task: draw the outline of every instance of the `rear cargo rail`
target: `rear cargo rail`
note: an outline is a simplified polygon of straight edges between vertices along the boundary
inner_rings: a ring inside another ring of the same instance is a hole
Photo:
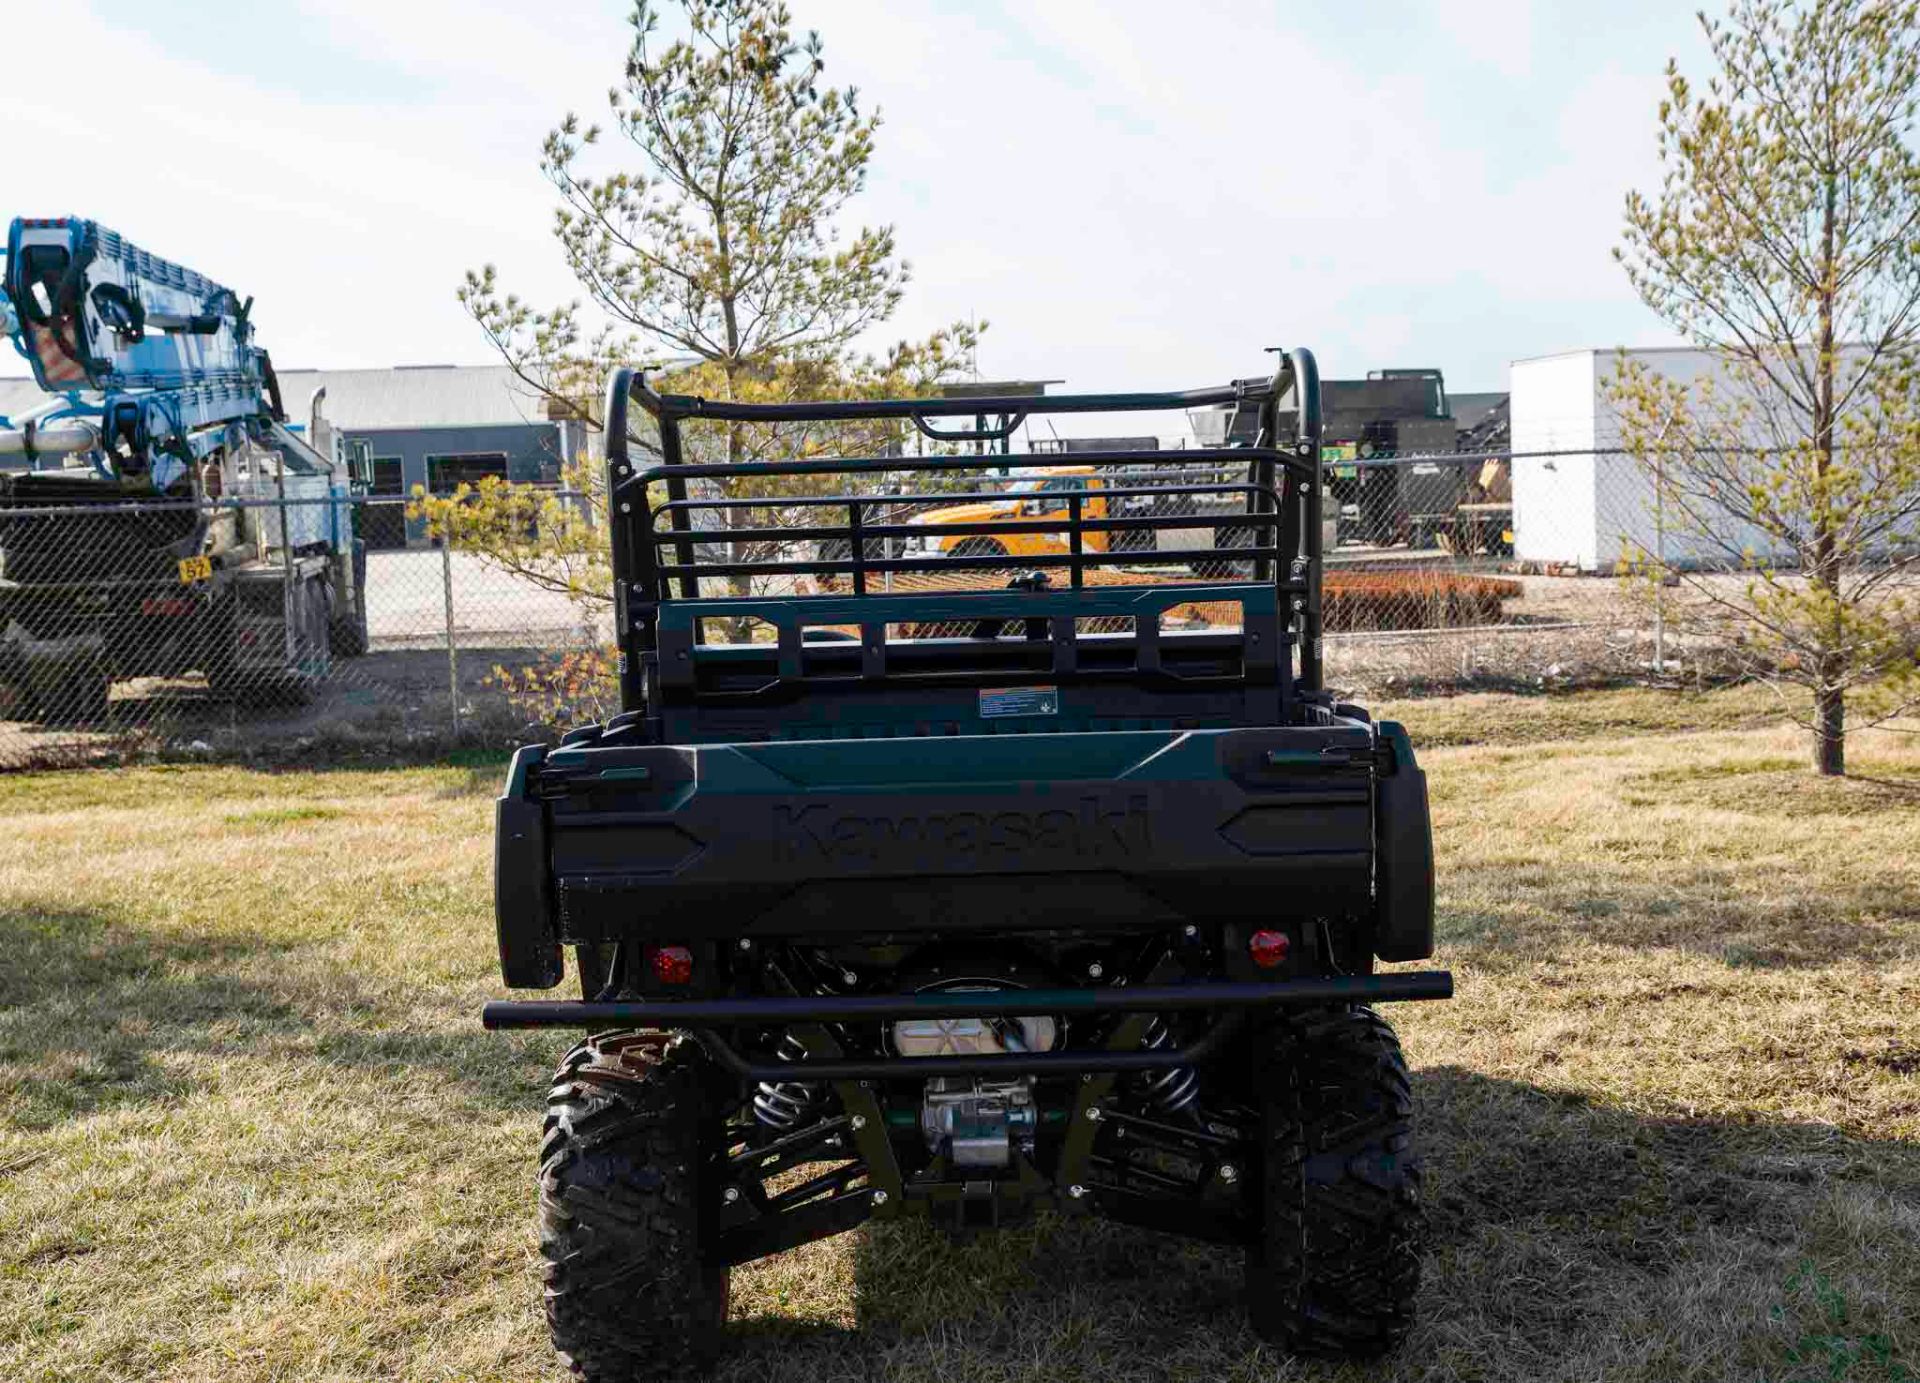
[[[1177,605],[1248,603],[1243,644],[1253,653],[1243,674],[1259,681],[1276,658],[1287,658],[1286,682],[1308,692],[1320,688],[1318,382],[1309,353],[1294,351],[1271,383],[1182,392],[743,404],[655,392],[641,372],[618,371],[608,393],[608,456],[623,700],[635,708],[664,688],[722,696],[772,691],[776,681],[802,675],[809,643],[845,642],[860,649],[853,677],[893,681],[895,645],[964,627],[966,637],[917,659],[930,672],[968,672],[991,632],[1024,628],[1030,641],[1051,646],[1033,672],[1079,672],[1079,629],[1092,620],[1125,627],[1140,651],[1116,676],[1160,676],[1161,618]],[[878,451],[899,453],[898,425],[944,444],[1004,440],[1028,415],[1186,409],[1220,404],[1258,408],[1269,421],[1261,445],[1222,452],[1096,450],[1048,455],[886,454],[718,464],[690,457],[686,425],[870,424]],[[702,687],[702,664],[719,662],[750,619],[776,626],[780,668],[765,684]],[[659,463],[642,467],[633,459],[639,414],[651,421]],[[973,418],[973,427],[935,426],[952,418]]]

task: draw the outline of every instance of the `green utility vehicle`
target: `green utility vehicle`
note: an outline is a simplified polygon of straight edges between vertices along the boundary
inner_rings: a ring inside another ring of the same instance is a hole
[[[1448,973],[1374,967],[1432,954],[1432,852],[1425,784],[1404,731],[1326,693],[1321,676],[1320,391],[1311,354],[1295,350],[1270,381],[1183,393],[745,405],[655,393],[637,373],[615,376],[606,417],[623,714],[516,755],[497,813],[496,906],[502,973],[512,987],[557,987],[571,948],[583,998],[490,1003],[489,1026],[584,1028],[549,1093],[539,1177],[546,1308],[556,1346],[588,1380],[655,1379],[707,1366],[722,1342],[730,1267],[878,1219],[919,1216],[955,1232],[990,1230],[1046,1210],[1212,1241],[1245,1254],[1247,1315],[1255,1334],[1298,1353],[1368,1355],[1392,1348],[1409,1327],[1418,1277],[1418,1186],[1408,1074],[1393,1032],[1369,1005],[1450,996]],[[1115,504],[1016,517],[996,510],[952,528],[1057,535],[1024,555],[903,554],[917,483],[926,503],[997,499],[1004,481],[964,454],[709,465],[686,460],[687,426],[912,427],[941,443],[1005,438],[1031,413],[1185,409],[1220,404],[1256,406],[1261,430],[1224,471],[1196,480],[1173,452],[1018,457],[1020,474],[1100,466]],[[1197,523],[1234,538],[1210,554],[1117,539]],[[651,417],[661,464],[642,467],[628,442],[631,403]],[[1202,628],[1163,627],[1162,612],[1198,605],[1240,613]],[[1167,487],[1237,497],[1236,506],[1156,504]],[[999,422],[952,431],[937,420],[985,413]]]

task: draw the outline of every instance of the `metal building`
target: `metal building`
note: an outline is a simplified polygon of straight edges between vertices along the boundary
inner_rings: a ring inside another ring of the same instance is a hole
[[[515,482],[558,484],[563,460],[590,444],[579,422],[550,416],[547,400],[517,380],[506,366],[407,365],[387,368],[338,370],[283,369],[277,372],[290,421],[304,424],[314,391],[325,388],[324,414],[349,441],[365,441],[371,456],[370,490],[375,496],[407,497],[418,487],[430,493],[450,492],[461,482],[496,475]],[[375,549],[424,544],[422,526],[406,522],[403,504],[368,505],[362,516],[363,535]],[[4,379],[0,381],[0,417],[23,410],[45,400],[31,379]]]
[[[506,366],[407,365],[383,369],[280,371],[281,388],[289,411],[303,417],[315,389],[326,388],[324,411],[350,442],[365,441],[371,453],[370,493],[387,496],[451,492],[459,483],[496,475],[510,481],[558,484],[564,458],[583,443],[578,425],[550,418],[546,399],[517,380]],[[377,505],[367,508],[364,535],[373,548],[419,545],[425,539],[418,524],[406,524],[401,505]]]

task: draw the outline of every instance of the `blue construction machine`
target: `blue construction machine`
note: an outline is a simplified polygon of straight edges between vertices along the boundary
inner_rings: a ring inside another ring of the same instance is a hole
[[[299,696],[331,670],[331,659],[366,650],[365,547],[353,535],[351,498],[357,485],[345,442],[314,407],[304,427],[289,425],[268,354],[254,342],[249,300],[189,269],[147,253],[94,221],[63,217],[14,219],[8,228],[0,325],[29,363],[46,401],[0,421],[0,697],[0,717],[88,721],[104,716],[114,681],[202,673],[217,694],[246,698]]]

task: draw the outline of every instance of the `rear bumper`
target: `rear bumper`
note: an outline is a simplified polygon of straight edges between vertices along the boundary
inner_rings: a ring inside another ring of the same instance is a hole
[[[1208,1010],[1219,1016],[1211,1031],[1189,1047],[1147,1051],[1073,1050],[1005,1055],[835,1059],[805,1063],[808,1078],[830,1080],[909,1078],[950,1075],[1029,1075],[1150,1070],[1192,1065],[1205,1058],[1233,1023],[1255,1011],[1312,1005],[1448,999],[1454,990],[1450,971],[1418,971],[1359,976],[1304,977],[1270,982],[1228,982],[1093,989],[957,991],[883,995],[746,996],[713,999],[608,1001],[495,1001],[484,1006],[482,1020],[488,1029],[565,1027],[593,1029],[639,1027],[695,1030],[711,1052],[745,1080],[793,1079],[793,1065],[752,1061],[740,1055],[712,1029],[735,1024],[775,1026],[942,1017],[1005,1017],[1047,1013],[1127,1013]]]
[[[743,996],[713,999],[592,1001],[491,1001],[483,1007],[482,1020],[488,1029],[649,1027],[682,1028],[733,1023],[777,1024],[946,1017],[996,1017],[1051,1013],[1145,1012],[1440,999],[1452,998],[1452,977],[1449,971],[1416,971],[1357,976],[1304,977],[1266,982],[1210,982],[1196,984],[1098,988],[943,991],[881,995]]]

